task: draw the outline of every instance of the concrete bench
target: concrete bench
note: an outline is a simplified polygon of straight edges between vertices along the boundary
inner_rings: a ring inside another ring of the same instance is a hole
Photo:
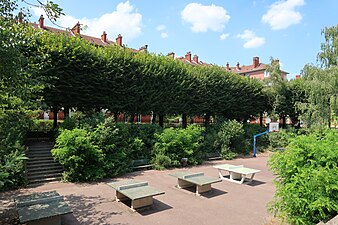
[[[18,212],[20,223],[25,223],[29,225],[41,225],[45,224],[52,225],[61,225],[61,216],[67,214],[72,213],[72,211],[68,205],[64,201],[63,197],[59,195],[56,191],[50,191],[52,192],[35,193],[27,195],[18,196],[14,198],[16,204],[16,208]]]
[[[132,160],[131,165],[131,166],[133,170],[144,169],[151,169],[152,167],[152,165],[148,159],[139,159],[135,160]]]
[[[153,196],[164,194],[164,192],[162,191],[157,190],[154,188],[148,185],[148,182],[144,182],[132,179],[128,180],[125,180],[117,182],[112,182],[107,184],[116,190],[116,201],[121,201],[130,199],[131,201],[131,210],[134,211],[137,209],[151,207],[153,203]]]
[[[248,179],[249,184],[253,180],[255,173],[260,172],[260,170],[253,169],[244,167],[243,165],[236,165],[226,164],[222,164],[220,165],[213,166],[213,167],[218,169],[219,173],[219,177],[223,180],[225,180],[241,184],[243,184],[245,180],[247,175],[252,175]],[[226,177],[223,173],[224,171],[228,172],[228,176],[230,177]]]
[[[222,158],[219,153],[215,152],[208,152],[210,153],[205,153],[205,159],[210,160],[217,160],[222,159]]]
[[[168,174],[174,177],[178,178],[178,182],[177,187],[180,188],[184,188],[189,187],[196,186],[196,194],[199,195],[202,193],[204,193],[212,190],[211,185],[211,184],[219,182],[221,182],[221,179],[207,176],[204,175],[204,173],[198,172],[199,173],[193,172],[183,171],[185,172],[179,172],[171,174]]]

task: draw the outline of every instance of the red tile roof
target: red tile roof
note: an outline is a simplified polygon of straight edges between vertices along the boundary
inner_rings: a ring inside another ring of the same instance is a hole
[[[268,64],[259,63],[257,67],[255,69],[253,65],[245,66],[246,65],[241,66],[240,65],[238,70],[237,67],[229,67],[229,69],[225,68],[226,70],[236,72],[234,73],[242,74],[250,72],[265,70],[265,69],[267,65]]]
[[[93,44],[102,46],[111,45],[115,44],[115,42],[108,40],[105,42],[100,38],[98,38],[82,34],[79,34],[81,38],[82,38],[88,41]],[[72,31],[68,29],[64,30],[52,27],[47,26],[43,26],[41,29],[55,33],[65,34],[68,36],[76,36]],[[39,29],[40,28],[37,23],[32,23],[32,24],[35,29]]]
[[[225,66],[225,70],[231,71],[236,73],[239,74],[246,74],[259,71],[265,71],[268,64],[260,63],[259,63],[257,67],[254,67],[254,65],[250,65],[246,66],[245,65],[241,66],[240,65],[238,70],[236,65],[236,67],[229,67],[229,69],[228,70]],[[289,74],[288,72],[281,70],[282,73]]]

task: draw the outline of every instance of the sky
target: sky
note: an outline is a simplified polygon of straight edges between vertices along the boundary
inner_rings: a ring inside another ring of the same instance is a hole
[[[123,35],[123,44],[129,47],[137,49],[147,44],[149,52],[166,55],[170,52],[174,52],[176,57],[181,57],[190,51],[192,55],[197,55],[200,61],[225,67],[226,63],[234,66],[239,62],[241,66],[252,64],[253,57],[258,56],[261,63],[270,63],[271,57],[280,61],[282,70],[289,72],[288,79],[294,79],[301,71],[306,64],[312,64],[317,65],[317,55],[320,51],[320,44],[325,41],[321,31],[326,27],[338,25],[338,0],[256,0],[252,1],[247,0],[113,0],[52,0],[62,8],[65,15],[55,22],[60,26],[66,28],[72,28],[78,21],[87,28],[81,32],[90,36],[99,37],[105,31],[109,40],[115,41],[118,34]],[[40,9],[31,8],[32,15],[31,22],[37,22],[39,17],[44,12]],[[44,25],[55,27],[47,18]]]

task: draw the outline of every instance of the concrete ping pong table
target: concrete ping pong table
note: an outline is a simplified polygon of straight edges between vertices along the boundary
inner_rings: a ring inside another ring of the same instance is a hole
[[[251,177],[247,179],[250,184],[253,180],[255,173],[260,172],[260,170],[255,169],[247,168],[242,165],[241,165],[221,164],[219,165],[213,166],[213,167],[218,169],[220,179],[230,181],[236,183],[243,184],[246,178],[246,176],[251,174]],[[224,177],[223,171],[227,171],[229,174],[229,178],[225,176]]]
[[[151,207],[153,203],[153,196],[164,194],[164,192],[162,191],[157,190],[154,188],[150,186],[148,186],[148,182],[140,181],[132,179],[128,179],[130,180],[124,180],[117,182],[112,182],[107,184],[116,190],[116,201],[121,201],[129,199],[131,200],[131,209],[132,211],[136,211],[136,209],[145,208]]]
[[[198,172],[194,172],[182,171],[184,172],[179,172],[171,174],[168,175],[178,178],[178,182],[177,187],[180,188],[184,188],[189,187],[196,186],[196,194],[199,195],[206,192],[211,191],[211,184],[214,183],[221,182],[221,179],[207,176],[204,175],[204,173]]]
[[[67,214],[72,213],[72,211],[66,202],[64,202],[63,196],[61,196],[55,191],[48,192],[34,193],[31,194],[18,196],[14,198],[19,217],[20,223],[24,223],[28,225],[46,225],[44,224],[53,225],[61,225],[61,216]]]

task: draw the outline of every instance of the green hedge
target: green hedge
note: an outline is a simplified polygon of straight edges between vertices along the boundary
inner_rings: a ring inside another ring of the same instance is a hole
[[[338,150],[337,146],[338,142],[338,130],[329,130],[327,131],[320,131],[307,135],[302,135],[294,138],[288,146],[286,151],[274,153],[269,162],[270,167],[277,176],[276,182],[276,193],[274,199],[270,205],[270,210],[274,212],[277,216],[285,218],[291,224],[315,224],[321,221],[326,221],[338,214]]]

